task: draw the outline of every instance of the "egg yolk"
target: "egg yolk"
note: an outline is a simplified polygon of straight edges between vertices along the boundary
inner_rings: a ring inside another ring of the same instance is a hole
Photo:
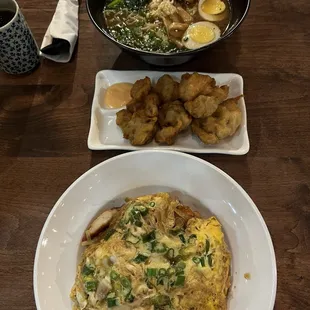
[[[215,34],[212,28],[210,28],[204,25],[195,25],[189,28],[188,30],[188,34],[191,39],[196,42],[202,44],[207,43],[215,39]]]
[[[202,7],[201,6],[202,11],[208,14],[214,15],[222,13],[226,8],[226,6],[224,2],[220,0],[205,0],[207,1],[203,2]]]

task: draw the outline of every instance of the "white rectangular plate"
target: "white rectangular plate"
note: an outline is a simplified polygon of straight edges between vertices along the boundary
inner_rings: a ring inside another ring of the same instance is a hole
[[[92,105],[90,129],[88,139],[88,148],[92,150],[107,150],[111,149],[120,150],[162,149],[166,149],[194,153],[217,153],[235,155],[241,155],[246,154],[249,150],[249,142],[247,130],[247,120],[245,103],[243,98],[238,101],[242,112],[242,122],[240,127],[233,136],[222,140],[219,144],[213,145],[205,145],[195,136],[189,130],[179,135],[174,145],[169,146],[159,145],[154,141],[151,143],[141,147],[132,146],[129,141],[123,138],[122,131],[116,124],[116,113],[120,109],[105,109],[103,100],[105,91],[110,85],[115,83],[126,82],[132,83],[147,76],[151,78],[153,85],[163,74],[169,74],[178,81],[185,72],[168,72],[146,71],[126,71],[104,70],[98,72],[96,76],[95,91]],[[207,74],[214,78],[218,85],[228,84],[230,88],[229,93],[229,98],[238,96],[243,93],[243,80],[241,76],[237,74],[219,74],[201,73]]]

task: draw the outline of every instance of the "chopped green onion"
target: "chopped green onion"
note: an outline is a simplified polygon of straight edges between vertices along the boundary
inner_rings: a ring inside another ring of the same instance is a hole
[[[179,234],[179,237],[182,243],[186,243],[186,242],[185,238],[183,234]]]
[[[185,278],[185,276],[183,275],[179,275],[176,280],[175,282],[175,286],[184,286]]]
[[[177,277],[179,275],[184,275],[184,269],[179,267],[176,267],[176,273]]]
[[[132,303],[133,302],[135,298],[132,294],[131,292],[126,296],[125,300],[129,302],[130,303]]]
[[[135,209],[136,210],[140,212],[142,216],[145,216],[148,212],[148,210],[145,206],[141,205],[137,206],[136,204]]]
[[[208,258],[208,263],[211,268],[213,264],[212,258],[212,254],[210,254],[206,257]]]
[[[137,219],[134,223],[134,225],[138,227],[142,227],[143,225],[142,221],[138,220]]]
[[[85,283],[85,289],[90,292],[91,291],[95,291],[97,288],[97,281],[89,281]]]
[[[194,242],[197,238],[198,237],[194,234],[193,234],[189,236],[188,243],[193,244],[191,243],[195,243]]]
[[[147,268],[147,273],[146,273],[148,277],[156,277],[157,275],[158,269],[156,268]]]
[[[164,277],[159,277],[157,281],[157,285],[164,285]]]
[[[144,243],[152,241],[156,239],[156,236],[155,231],[153,231],[149,233],[142,236],[142,239],[143,243]]]
[[[136,263],[138,263],[145,262],[148,258],[149,257],[141,254],[138,254],[134,259],[133,261]]]
[[[130,280],[126,277],[122,277],[120,281],[123,287],[126,288],[131,288],[131,284]]]
[[[116,297],[116,293],[114,292],[110,292],[107,296],[107,298],[115,298]]]
[[[121,4],[123,4],[123,0],[114,0],[108,4],[107,7],[108,9],[112,9],[115,8]]]
[[[82,272],[82,274],[87,276],[90,275],[94,273],[94,268],[90,266],[87,266],[86,263],[83,267]]]
[[[116,298],[107,298],[107,304],[108,308],[114,307],[119,305],[118,299]]]
[[[103,237],[103,238],[106,242],[116,231],[115,229],[111,228],[109,229],[107,229],[104,234]]]
[[[178,255],[172,259],[172,263],[175,264],[176,264],[182,260],[182,259],[181,255]]]
[[[167,274],[167,270],[163,268],[160,268],[158,272],[158,275],[161,276],[166,276]]]
[[[155,202],[150,202],[149,206],[150,204],[150,207],[154,207],[155,206]]]
[[[107,229],[104,234],[103,237],[103,238],[106,242],[116,231],[115,229],[111,228],[109,229]]]
[[[178,229],[170,230],[169,229],[169,233],[173,235],[173,236],[177,236],[178,235],[182,232],[183,232],[183,230],[179,228]]]
[[[200,258],[198,257],[193,257],[192,259],[194,263],[198,265],[200,262]]]
[[[205,267],[205,258],[203,257],[201,257],[200,260],[202,267]]]
[[[152,242],[152,252],[161,253],[165,253],[167,250],[167,248],[165,244],[154,242]]]
[[[110,272],[110,278],[113,280],[117,280],[119,278],[119,274],[113,270]]]
[[[210,243],[208,239],[206,239],[205,249],[206,253],[207,254],[208,254],[210,247]]]
[[[127,233],[125,237],[126,241],[127,241],[133,244],[137,244],[140,240],[141,239],[137,237],[131,234],[132,233]]]

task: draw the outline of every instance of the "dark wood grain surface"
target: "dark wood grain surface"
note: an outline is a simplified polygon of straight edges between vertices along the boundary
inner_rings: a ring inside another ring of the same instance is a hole
[[[253,1],[249,14],[235,35],[186,65],[172,70],[196,70],[208,72],[233,72],[241,74],[244,79],[251,150],[246,156],[204,155],[200,157],[218,166],[239,182],[254,200],[268,225],[275,247],[278,271],[278,288],[275,309],[310,309],[310,100],[309,96],[310,76],[310,2],[306,0],[285,1],[277,0]],[[35,309],[32,284],[33,263],[37,241],[47,215],[61,194],[77,177],[96,164],[120,153],[111,151],[92,152],[87,149],[86,143],[90,119],[90,112],[96,72],[102,69],[153,69],[141,61],[123,53],[111,43],[102,37],[89,20],[83,2],[80,12],[80,33],[78,45],[72,61],[67,64],[59,64],[44,60],[39,68],[30,75],[17,77],[0,73],[0,268],[1,280],[0,309],[25,310]],[[54,11],[56,1],[20,0],[20,5],[39,45]]]

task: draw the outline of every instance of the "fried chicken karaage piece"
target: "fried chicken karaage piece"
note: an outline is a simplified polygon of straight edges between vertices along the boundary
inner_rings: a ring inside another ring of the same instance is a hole
[[[173,101],[178,99],[179,95],[179,83],[173,80],[173,78],[169,75],[166,74],[159,78],[155,86],[155,90],[158,94],[163,102]]]
[[[194,99],[198,96],[204,94],[202,95],[207,95],[212,92],[213,88],[214,88],[216,83],[214,79],[207,75],[202,75],[195,72],[195,73],[191,74],[187,73],[182,75],[181,80],[179,87],[179,92],[180,98],[183,102],[190,101]]]
[[[206,144],[217,144],[220,140],[233,135],[237,130],[241,124],[242,116],[240,108],[238,106],[238,101],[242,96],[238,97],[229,99],[225,101],[221,104],[213,115],[206,118],[196,119],[192,122],[191,126],[193,133],[197,135],[200,139],[200,140]]]
[[[145,102],[143,101],[138,101],[134,99],[133,99],[128,103],[126,105],[126,109],[132,113],[133,113],[139,110],[144,108]]]
[[[147,95],[144,101],[145,102],[144,111],[145,109],[145,114],[149,117],[157,117],[158,115],[158,108],[160,104],[160,100],[158,95],[155,93],[151,93]]]
[[[117,125],[119,125],[122,130],[124,138],[129,140],[131,144],[135,146],[139,146],[144,145],[151,142],[158,128],[157,121],[157,117],[148,117],[143,110],[139,110],[133,114],[126,110],[122,110],[116,113],[117,116],[116,121]]]
[[[229,88],[227,85],[223,85],[225,86],[218,87],[214,87],[212,91],[208,96],[202,95],[200,95],[194,99],[195,100],[185,102],[184,106],[187,111],[195,118],[205,118],[213,114],[217,109],[219,104],[224,101],[227,97],[228,96]]]
[[[133,85],[131,91],[131,97],[137,101],[138,102],[140,102],[148,95],[151,90],[151,81],[149,77],[145,77],[144,79],[137,80]]]
[[[174,102],[165,103],[159,111],[159,115],[158,120],[161,127],[161,130],[158,131],[155,137],[156,142],[162,144],[166,144],[170,145],[174,143],[178,134],[188,128],[191,123],[192,119],[190,115],[186,111],[183,106],[183,104],[179,101],[172,101]]]

